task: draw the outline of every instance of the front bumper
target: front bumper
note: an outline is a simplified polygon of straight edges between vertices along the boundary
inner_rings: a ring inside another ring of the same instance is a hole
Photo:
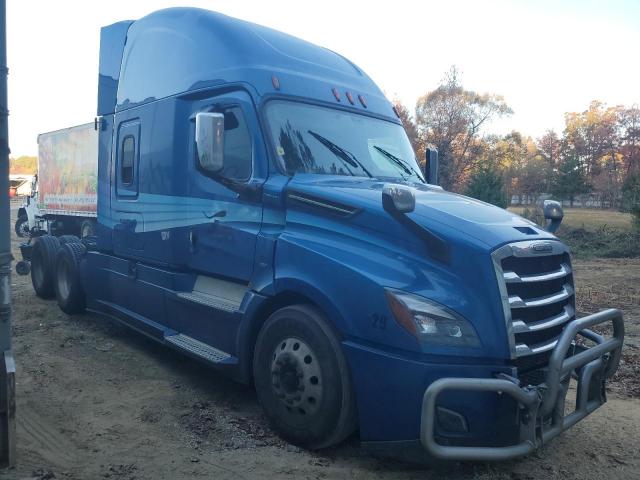
[[[551,355],[544,382],[536,386],[519,386],[516,379],[492,378],[442,378],[432,383],[425,391],[422,403],[420,436],[422,445],[431,456],[443,459],[468,460],[502,460],[525,455],[572,426],[606,402],[605,383],[616,371],[619,363],[624,336],[624,327],[622,313],[614,308],[569,322],[564,329]],[[436,441],[436,404],[439,395],[445,390],[494,392],[500,395],[509,395],[518,403],[520,410],[520,423],[519,442],[509,446],[458,446],[442,445]],[[565,415],[565,402],[571,377],[577,379],[576,407],[569,415]],[[614,334],[608,340],[588,328],[611,321]],[[590,349],[576,345],[575,341],[577,334],[595,343]]]

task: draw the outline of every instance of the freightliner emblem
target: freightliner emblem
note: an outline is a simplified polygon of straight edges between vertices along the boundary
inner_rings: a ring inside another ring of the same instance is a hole
[[[553,247],[551,243],[545,242],[541,242],[543,243],[535,243],[529,246],[530,250],[534,253],[546,253],[551,252],[553,251]]]

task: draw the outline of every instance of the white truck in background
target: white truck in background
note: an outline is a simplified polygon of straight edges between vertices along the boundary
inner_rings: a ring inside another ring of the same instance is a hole
[[[27,197],[19,210],[15,228],[16,234],[21,237],[29,237],[47,233],[58,236],[65,235],[74,235],[81,237],[94,235],[97,212],[97,176],[98,154],[98,132],[93,123],[81,125],[38,135],[38,173],[34,180],[31,197]]]

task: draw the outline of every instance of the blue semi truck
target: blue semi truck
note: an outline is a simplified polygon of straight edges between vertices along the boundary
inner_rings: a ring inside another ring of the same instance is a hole
[[[30,272],[37,295],[56,299],[63,311],[72,314],[87,310],[115,319],[164,344],[213,365],[240,382],[255,384],[258,399],[275,430],[289,442],[311,449],[333,446],[357,430],[362,444],[383,452],[401,451],[445,459],[504,459],[526,454],[582,419],[606,401],[605,382],[617,369],[624,335],[621,312],[613,309],[576,319],[574,282],[569,251],[552,233],[563,216],[558,205],[547,204],[548,229],[501,209],[437,187],[437,153],[429,150],[423,172],[393,107],[365,72],[341,55],[277,31],[200,9],[176,8],[156,12],[136,21],[124,21],[102,28],[96,128],[99,133],[97,225],[95,235],[81,239],[43,235],[23,245],[22,273]],[[590,330],[601,323],[607,327],[607,337]],[[575,403],[565,402],[568,394],[575,395]]]

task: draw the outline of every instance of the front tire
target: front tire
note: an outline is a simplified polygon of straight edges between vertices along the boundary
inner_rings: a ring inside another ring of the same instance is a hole
[[[15,232],[18,237],[23,238],[28,238],[30,235],[28,218],[27,215],[19,215],[16,221],[15,226]]]
[[[50,235],[44,235],[36,238],[31,259],[31,278],[33,287],[37,295],[45,300],[51,298],[55,295],[54,286],[54,279],[56,255],[59,248],[60,244],[57,238]]]
[[[307,305],[295,305],[278,310],[272,314],[261,329],[257,340],[254,358],[254,373],[257,395],[266,415],[277,432],[290,443],[309,449],[320,449],[339,443],[355,430],[356,424],[355,402],[348,368],[338,340],[322,314],[316,309]]]
[[[55,292],[58,305],[64,312],[70,315],[84,311],[86,306],[86,299],[80,275],[80,260],[86,251],[85,247],[80,243],[71,242],[63,244],[57,254],[56,262],[55,285]]]

